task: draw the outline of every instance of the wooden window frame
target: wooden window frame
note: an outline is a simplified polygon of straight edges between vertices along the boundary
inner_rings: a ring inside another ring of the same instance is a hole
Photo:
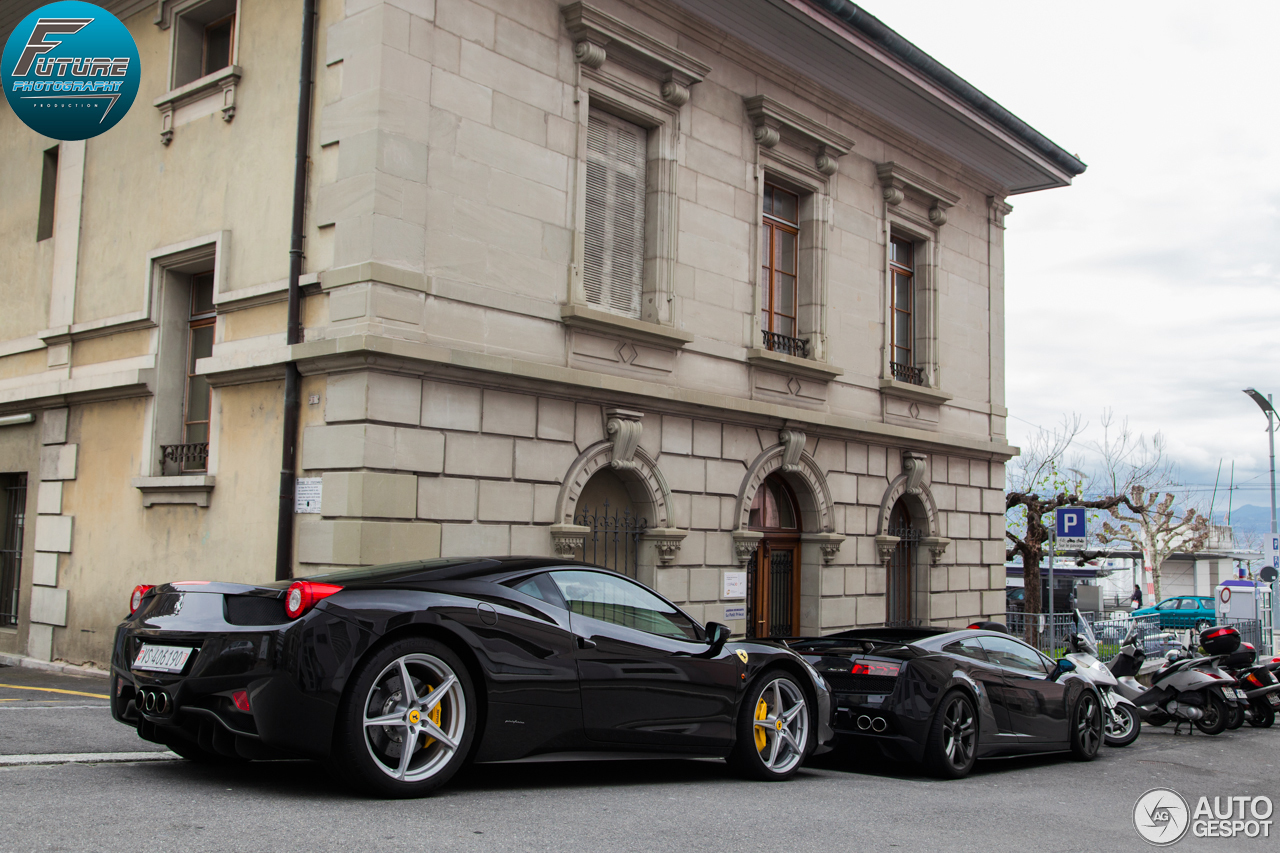
[[[205,25],[203,31],[201,65],[201,78],[234,64],[235,56],[237,11]],[[209,30],[229,22],[229,38],[226,64],[216,69],[208,68],[209,52]]]
[[[200,329],[216,329],[216,311],[212,304],[209,310],[197,313],[195,303],[197,291],[196,281],[207,276],[209,280],[211,298],[214,292],[215,276],[213,269],[206,272],[191,275],[189,294],[190,307],[187,325],[188,330],[185,363],[186,376],[184,385],[182,438],[184,444],[198,443],[190,441],[190,432],[193,425],[203,424],[205,428],[205,443],[210,445],[212,436],[212,388],[208,389],[209,398],[207,402],[206,418],[202,420],[191,420],[191,405],[192,385],[195,378],[193,353],[195,333]],[[188,467],[186,460],[182,464],[182,473],[203,473],[207,468],[207,459],[205,465],[200,467]]]
[[[761,313],[762,331],[800,339],[799,319],[800,281],[799,267],[800,247],[800,208],[802,199],[800,194],[766,179],[764,186],[766,196],[772,191],[785,193],[795,199],[796,221],[789,221],[771,213],[761,212],[762,234],[761,293]],[[792,314],[787,314],[778,309],[776,277],[779,273],[778,260],[778,241],[775,236],[780,232],[791,234],[794,238],[794,254],[792,260],[792,273],[781,272],[792,277]],[[785,318],[791,321],[790,334],[778,331],[776,318]]]
[[[910,368],[916,368],[916,316],[915,305],[917,300],[916,287],[915,262],[917,246],[915,241],[899,235],[891,235],[890,240],[889,264],[890,278],[890,363]],[[893,243],[904,244],[910,248],[911,256],[911,266],[906,266],[893,259],[894,253],[892,247]],[[908,280],[909,305],[905,310],[899,307],[897,296],[898,280],[902,276]],[[898,340],[898,319],[900,314],[907,315],[906,332],[907,339],[904,343]],[[902,361],[897,358],[898,350],[906,350],[906,360]]]

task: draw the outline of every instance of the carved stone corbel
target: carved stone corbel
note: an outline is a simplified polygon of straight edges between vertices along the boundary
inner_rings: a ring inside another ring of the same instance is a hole
[[[822,146],[819,150],[815,157],[815,168],[824,175],[831,176],[838,170],[838,162],[837,158],[839,154],[832,156],[827,146]]]
[[[791,429],[784,429],[779,432],[780,440],[784,448],[782,457],[782,461],[780,469],[782,473],[794,473],[800,470],[799,462],[805,447],[806,441],[805,433],[799,430]]]
[[[687,535],[687,531],[671,528],[652,528],[645,531],[641,536],[644,541],[653,544],[658,563],[664,566],[671,564],[680,550],[682,541]]]
[[[553,524],[550,529],[554,551],[558,559],[571,560],[575,558],[575,551],[579,551],[584,547],[585,537],[592,531],[588,527],[579,525],[565,524]]]
[[[772,148],[777,145],[781,138],[779,130],[775,127],[765,124],[759,124],[754,127],[753,134],[753,138],[756,143],[767,148]]]
[[[907,494],[918,496],[921,492],[921,487],[927,464],[928,457],[924,454],[908,451],[904,451],[902,455],[902,465],[903,471],[906,476],[905,490]]]
[[[950,538],[940,537],[922,537],[921,544],[929,549],[931,556],[931,565],[938,565],[951,542]]]
[[[830,565],[835,559],[845,538],[842,534],[830,532],[801,534],[801,541],[807,545],[811,543],[818,546],[822,555],[824,565]]]
[[[634,457],[641,434],[643,413],[629,410],[611,408],[605,410],[606,432],[613,443],[613,447],[610,465],[614,470],[635,470],[637,466]]]
[[[604,46],[584,40],[576,43],[574,47],[574,56],[576,61],[591,68],[596,69],[602,67],[608,56]]]
[[[734,548],[734,556],[740,567],[745,569],[758,548],[764,533],[742,529],[732,531],[732,536]]]
[[[894,551],[902,537],[880,534],[875,536],[875,540],[877,551],[881,564],[887,564],[892,557]]]
[[[664,100],[676,107],[681,107],[689,101],[691,96],[690,86],[686,79],[679,79],[674,72],[669,72],[661,85],[660,94]]]

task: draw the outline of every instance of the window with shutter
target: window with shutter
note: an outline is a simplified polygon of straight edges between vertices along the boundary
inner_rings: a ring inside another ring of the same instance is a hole
[[[583,279],[587,302],[630,317],[639,318],[644,252],[644,227],[646,152],[646,129],[593,109],[589,114],[587,155],[585,248]]]

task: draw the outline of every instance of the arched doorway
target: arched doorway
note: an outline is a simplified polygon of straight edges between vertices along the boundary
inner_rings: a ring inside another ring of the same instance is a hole
[[[753,565],[748,573],[748,605],[747,636],[760,638],[794,636],[799,633],[801,576],[801,517],[795,497],[787,483],[779,475],[771,474],[761,484],[751,505],[748,528],[764,534],[758,547]]]
[[[637,512],[631,489],[619,475],[609,468],[601,468],[592,475],[583,489],[574,513],[574,523],[590,530],[584,536],[581,557],[583,561],[616,571],[629,577],[637,578],[639,542],[648,525],[648,520]]]
[[[917,551],[922,532],[914,526],[912,516],[904,498],[899,498],[890,512],[887,534],[899,538],[888,563],[886,583],[886,625],[903,625],[910,624],[917,619],[915,578]]]

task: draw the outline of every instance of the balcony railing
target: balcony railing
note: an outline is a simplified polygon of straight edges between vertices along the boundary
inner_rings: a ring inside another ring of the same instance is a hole
[[[914,366],[893,362],[891,362],[892,377],[896,380],[920,386],[925,385],[922,369]]]
[[[168,445],[162,445],[160,461],[162,476],[171,473],[168,469],[167,463],[172,463],[178,466],[178,474],[189,472],[199,472],[207,470],[208,442]]]
[[[762,331],[764,345],[767,350],[787,355],[804,358],[809,358],[809,344],[808,340],[787,336],[763,330]]]

